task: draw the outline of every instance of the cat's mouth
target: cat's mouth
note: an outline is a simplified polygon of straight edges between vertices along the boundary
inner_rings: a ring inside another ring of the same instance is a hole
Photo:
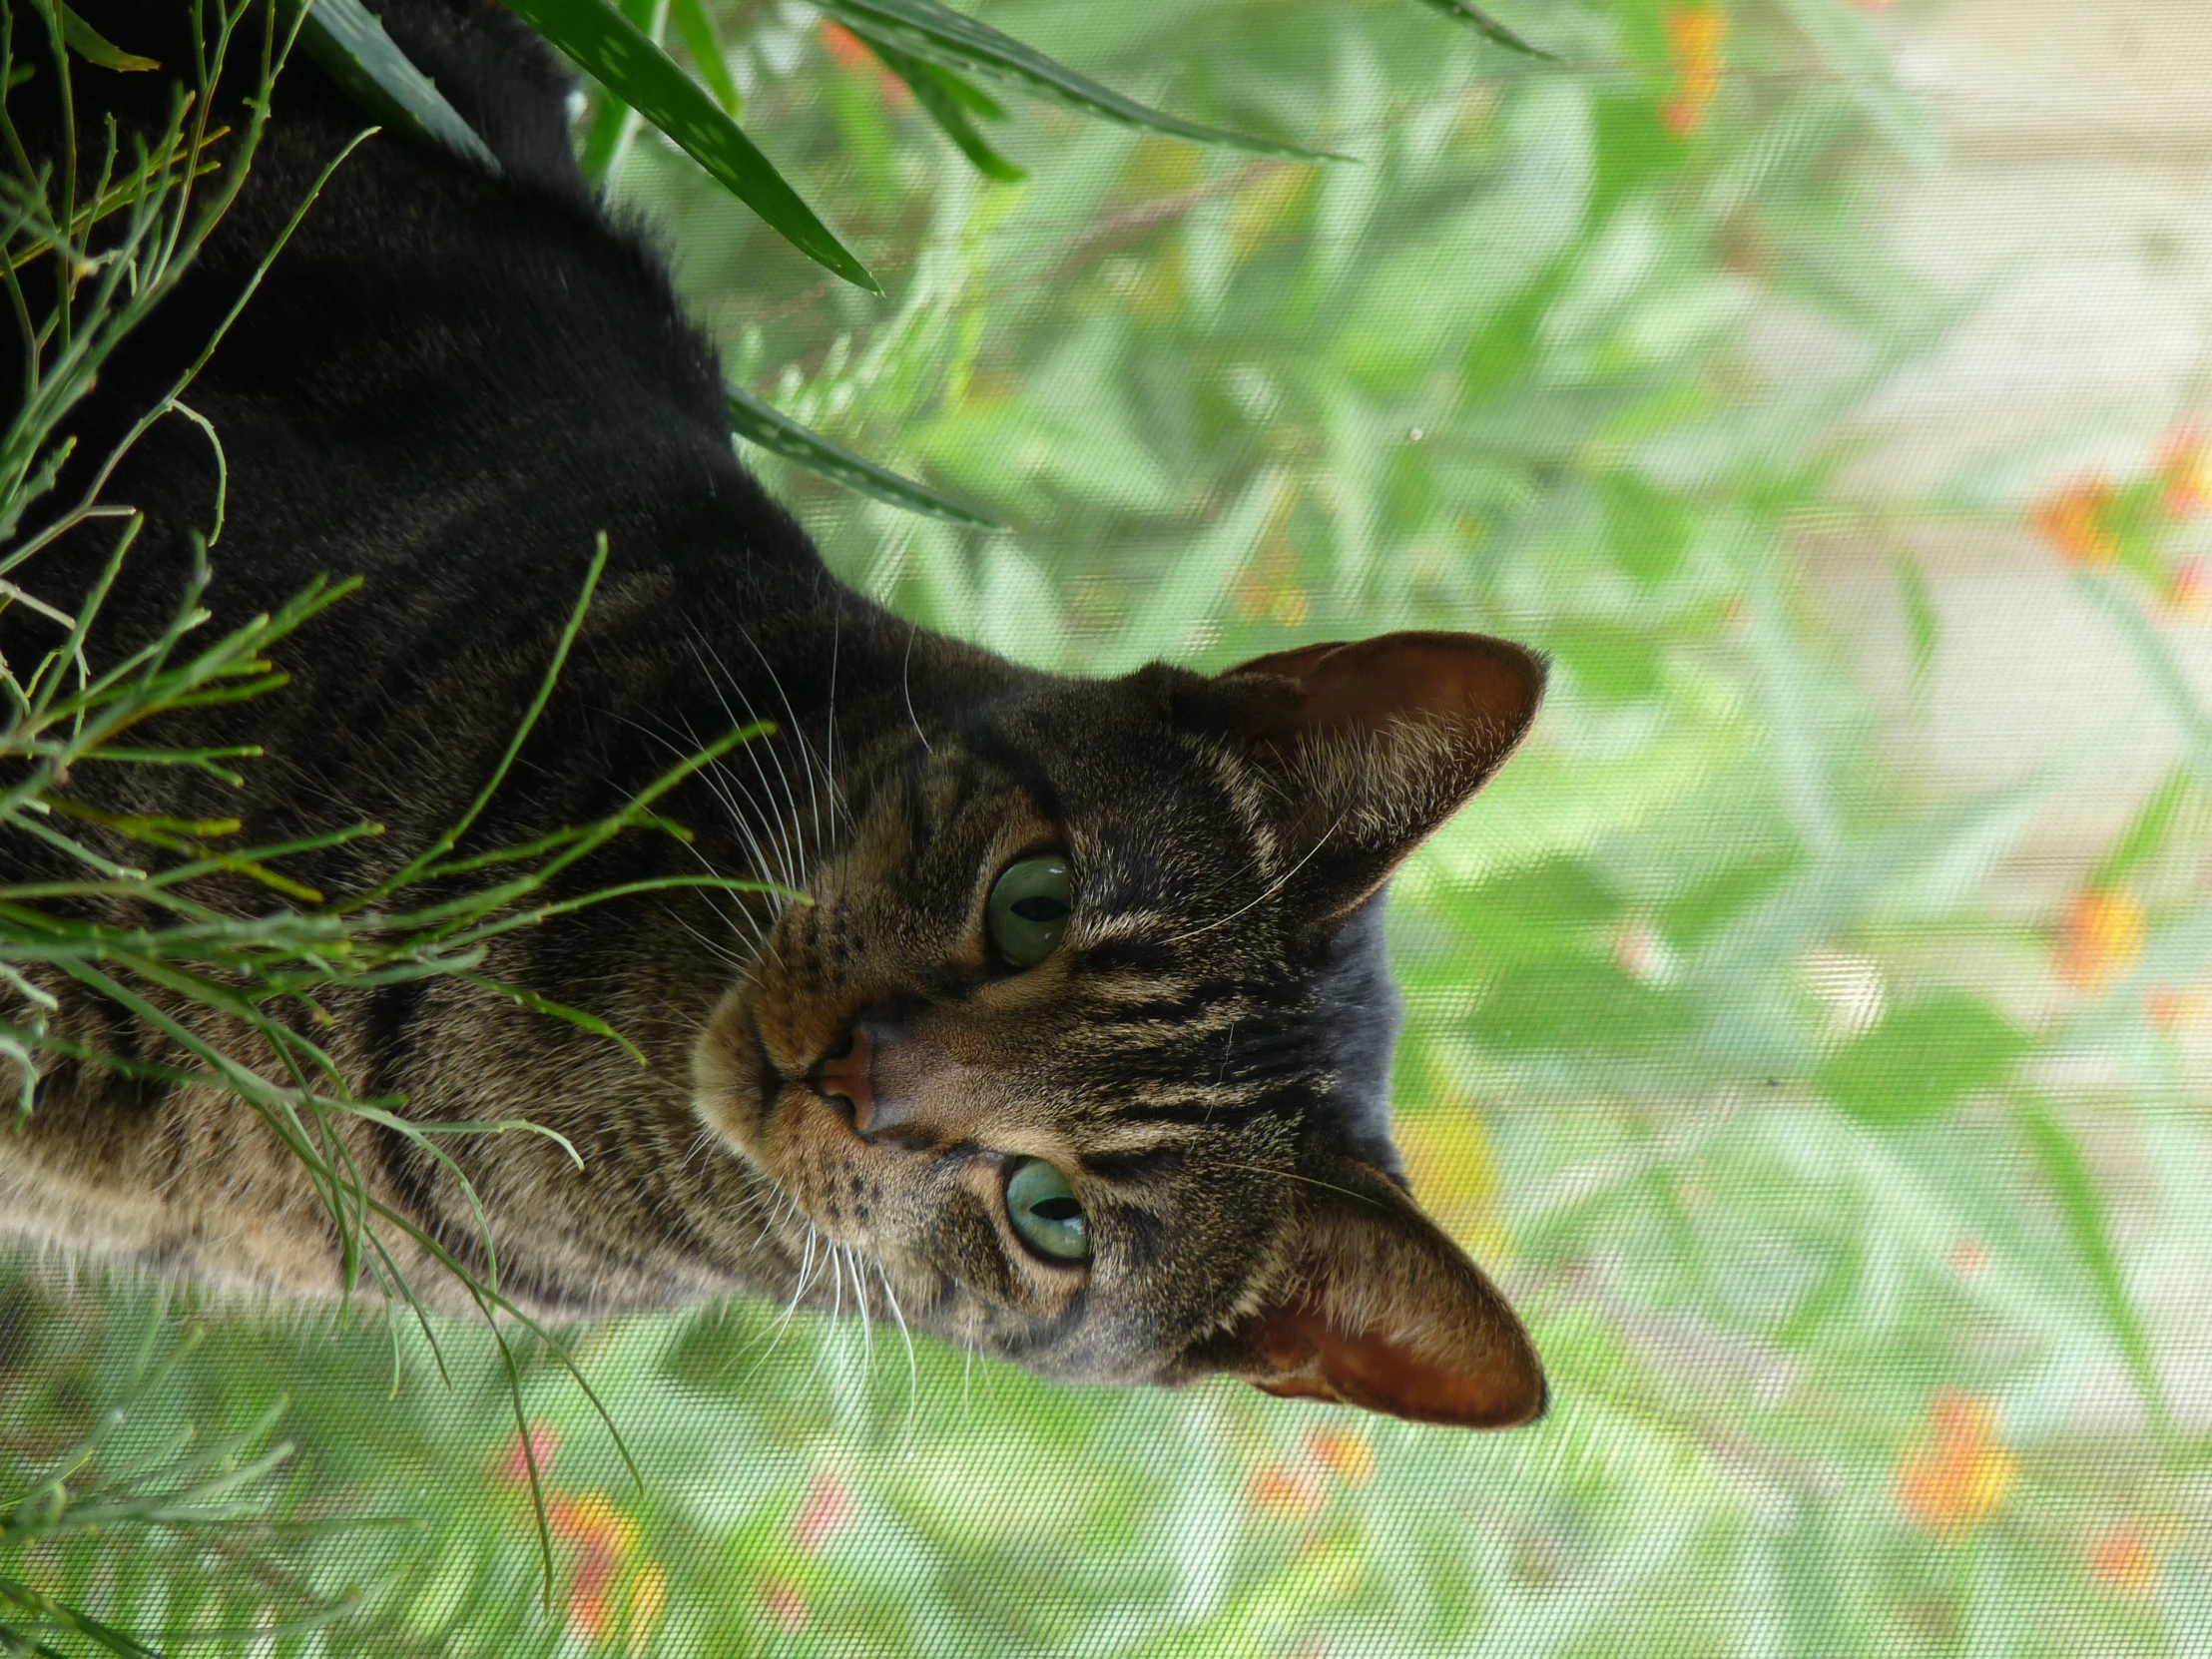
[[[930,1137],[912,1122],[914,1096],[897,1055],[900,1046],[863,1017],[856,1017],[825,1045],[774,1041],[756,1000],[741,985],[725,995],[694,1055],[697,1110],[746,1156],[780,1179],[796,1153],[801,1164],[815,1163],[825,1133],[843,1146],[834,1156],[850,1156],[861,1147],[906,1149]],[[813,1047],[814,1059],[781,1057],[795,1046],[802,1057]]]
[[[695,1109],[728,1143],[755,1164],[761,1163],[770,1119],[792,1084],[775,1059],[746,986],[741,983],[725,992],[695,1048],[693,1058]]]

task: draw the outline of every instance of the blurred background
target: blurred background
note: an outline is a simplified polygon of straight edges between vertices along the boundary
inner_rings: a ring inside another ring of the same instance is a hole
[[[2212,1640],[2212,109],[2195,0],[2081,8],[2043,0],[1498,0],[1493,15],[1556,60],[1519,54],[1414,0],[988,0],[977,16],[1121,91],[1195,119],[1358,158],[1317,166],[1151,136],[1004,92],[1007,120],[975,122],[1004,179],[969,166],[875,55],[797,0],[750,0],[667,34],[884,282],[884,299],[828,277],[588,85],[578,131],[613,200],[653,228],[738,386],[1010,528],[996,532],[919,518],[752,450],[848,582],[919,621],[1039,666],[1103,675],[1161,656],[1207,670],[1298,643],[1413,626],[1498,632],[1553,656],[1551,691],[1529,744],[1394,886],[1391,947],[1409,1005],[1395,1104],[1414,1189],[1525,1311],[1555,1386],[1544,1423],[1493,1437],[1407,1426],[1212,1384],[1173,1395],[1062,1388],[923,1343],[739,1304],[563,1334],[644,1476],[641,1490],[579,1386],[534,1344],[518,1346],[521,1413],[483,1330],[385,1321],[251,1311],[19,1261],[0,1280],[0,1496],[118,1405],[150,1470],[193,1441],[241,1472],[235,1513],[168,1538],[0,1544],[0,1574],[159,1641],[218,1625],[235,1653],[1399,1655],[2195,1654]],[[547,1473],[548,1585],[520,1456],[523,1431]]]

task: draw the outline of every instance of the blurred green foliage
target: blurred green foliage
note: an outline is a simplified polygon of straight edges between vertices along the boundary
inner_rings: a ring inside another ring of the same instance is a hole
[[[2026,924],[1991,904],[1987,875],[2091,753],[1984,798],[1906,771],[1799,576],[1837,517],[1847,417],[1950,320],[1886,258],[1861,186],[1935,150],[1849,0],[1499,7],[1500,20],[1561,60],[1532,61],[1410,3],[996,0],[989,21],[1103,81],[1202,121],[1360,157],[1322,167],[1189,146],[1008,97],[989,140],[1026,184],[974,172],[897,73],[789,2],[713,8],[671,31],[680,55],[711,39],[746,122],[889,290],[886,301],[827,278],[648,131],[604,152],[612,197],[657,225],[737,386],[1012,525],[1003,535],[912,517],[763,456],[846,579],[908,615],[1039,665],[1110,674],[1160,655],[1202,666],[1387,627],[1484,628],[1553,654],[1547,709],[1522,755],[1396,882],[1392,943],[1412,1015],[1399,1055],[1397,1113],[1416,1190],[1502,1276],[1544,1349],[1557,1401],[1542,1425],[1491,1438],[1380,1423],[1214,1384],[1177,1395],[1054,1388],[986,1361],[746,1304],[568,1334],[647,1477],[642,1491],[544,1348],[523,1342],[525,1411],[548,1474],[556,1571],[544,1606],[505,1376],[481,1340],[455,1334],[440,1376],[412,1333],[170,1305],[209,1337],[134,1411],[236,1433],[287,1394],[291,1473],[259,1532],[148,1589],[91,1539],[59,1552],[0,1533],[0,1570],[146,1632],[345,1607],[253,1653],[2191,1654],[2212,1631],[2201,1495],[2209,1445],[2180,1400],[2193,1278],[2212,1263],[2204,1102],[2180,1053],[2212,960],[2203,860],[2212,746],[2134,557],[2107,568],[2078,499],[2050,533],[2196,746],[2062,912]],[[24,1276],[0,1317],[0,1506],[122,1396],[150,1292],[64,1293]],[[1897,594],[1914,674],[1940,649],[1941,614],[1909,560]],[[1834,342],[1816,375],[1762,345],[1796,330]],[[2121,492],[2138,539],[2168,497]]]

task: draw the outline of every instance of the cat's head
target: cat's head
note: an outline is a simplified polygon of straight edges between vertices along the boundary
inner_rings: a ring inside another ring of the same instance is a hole
[[[1403,634],[1267,656],[1210,679],[1157,664],[1117,682],[1011,679],[949,720],[889,733],[845,770],[847,826],[719,1010],[699,1054],[702,1111],[783,1189],[816,1273],[862,1274],[907,1323],[1065,1379],[1169,1382],[1224,1372],[1276,1392],[1338,1399],[1420,1420],[1500,1426],[1540,1412],[1545,1388],[1533,1346],[1501,1294],[1409,1198],[1388,1133],[1388,1069],[1399,1013],[1382,950],[1382,891],[1393,867],[1486,780],[1525,732],[1542,690],[1542,664],[1518,647],[1474,635]]]

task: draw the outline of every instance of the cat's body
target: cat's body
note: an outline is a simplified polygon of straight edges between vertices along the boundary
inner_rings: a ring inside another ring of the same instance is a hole
[[[607,1019],[647,1057],[452,979],[336,995],[320,1039],[366,1095],[404,1095],[418,1121],[534,1120],[574,1143],[585,1169],[532,1134],[444,1140],[489,1212],[505,1293],[548,1312],[657,1306],[733,1290],[880,1311],[1058,1375],[1172,1382],[1212,1371],[1444,1421],[1521,1421],[1543,1397],[1533,1354],[1504,1302],[1402,1196],[1386,1129],[1395,1005],[1382,957],[1380,882],[1500,762],[1532,712],[1541,672],[1510,646],[1448,635],[1293,654],[1215,681],[1163,668],[1105,684],[1043,676],[915,628],[841,587],[732,453],[715,364],[680,318],[653,259],[603,225],[570,161],[559,80],[522,29],[460,0],[404,0],[386,22],[501,157],[502,181],[378,137],[345,160],[186,400],[221,436],[229,483],[209,602],[220,625],[275,607],[320,573],[364,575],[363,589],[281,647],[285,691],[200,720],[195,739],[263,744],[244,792],[178,770],[118,769],[76,783],[106,809],[244,819],[259,842],[368,818],[387,832],[285,866],[327,892],[359,891],[457,820],[493,769],[539,682],[604,531],[608,570],[546,715],[465,846],[510,846],[610,811],[698,746],[756,718],[777,726],[660,804],[695,839],[630,831],[564,876],[567,891],[704,871],[788,880],[811,905],[676,889],[591,908],[496,940],[485,973]],[[318,1295],[338,1288],[338,1240],[305,1171],[234,1097],[57,1060],[21,1135],[0,1135],[0,1228],[177,1272]],[[73,425],[98,456],[204,343],[320,170],[365,123],[304,64],[285,71],[254,177],[196,273],[122,354]],[[149,515],[94,647],[121,650],[168,620],[216,507],[214,448],[174,415],[145,434],[105,493]],[[480,1230],[460,1183],[397,1132],[352,1122],[348,1145],[375,1194],[481,1270]],[[1048,853],[1072,871],[1073,906],[1043,961],[1011,967],[988,905],[998,873]],[[1065,1171],[1082,1203],[1085,1255],[1061,1261],[1007,1232],[1009,1170]],[[140,1059],[180,1058],[110,1003],[63,986],[59,1034]],[[78,534],[23,573],[31,586],[73,604],[107,544]],[[121,43],[159,49],[180,7],[80,6]],[[397,1260],[418,1292],[453,1299],[449,1274],[402,1244]],[[52,644],[21,609],[0,616],[10,657]],[[10,842],[0,859],[26,873],[48,854]]]

